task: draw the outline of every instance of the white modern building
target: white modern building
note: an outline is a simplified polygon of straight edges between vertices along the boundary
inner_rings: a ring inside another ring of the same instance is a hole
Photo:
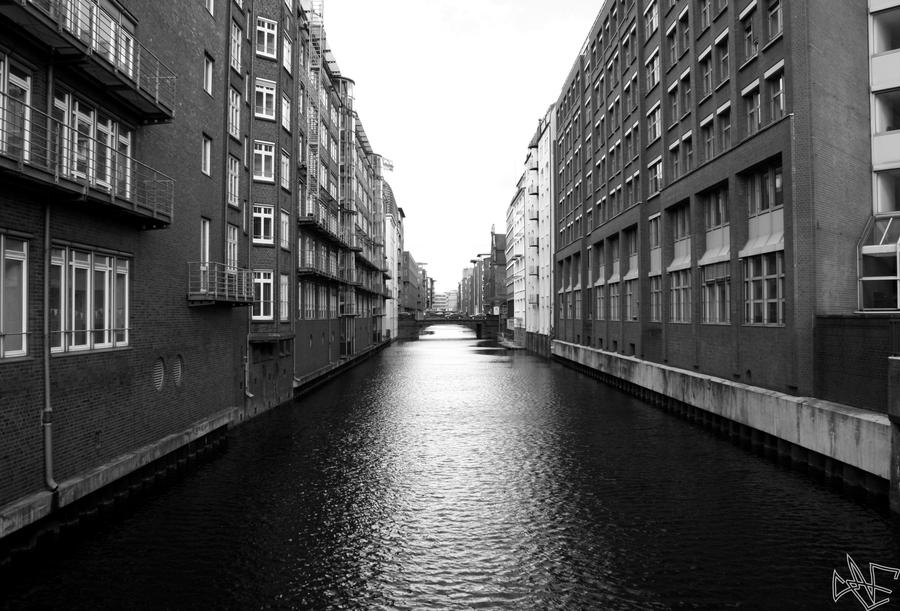
[[[535,274],[533,284],[536,288],[536,294],[529,293],[527,298],[530,303],[529,313],[536,313],[526,322],[527,334],[526,348],[549,357],[550,341],[554,334],[553,323],[553,283],[555,240],[555,216],[553,202],[555,185],[553,168],[555,164],[554,142],[556,135],[555,105],[551,105],[539,124],[530,146],[526,167],[529,180],[535,180],[527,186],[526,211],[528,242],[528,256],[526,260],[529,267],[529,274]]]
[[[526,270],[525,259],[526,242],[525,221],[525,188],[526,176],[523,174],[518,183],[516,193],[509,205],[507,210],[506,231],[506,277],[507,313],[507,337],[511,333],[514,341],[521,346],[525,347],[526,299]]]
[[[382,179],[382,195],[384,206],[384,240],[386,287],[387,296],[385,303],[384,332],[389,339],[396,339],[398,332],[398,323],[400,303],[400,288],[402,281],[400,270],[404,246],[403,241],[403,210],[397,206],[393,192],[388,182]]]

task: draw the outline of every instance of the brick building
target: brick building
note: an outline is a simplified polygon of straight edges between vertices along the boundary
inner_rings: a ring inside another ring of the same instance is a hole
[[[868,35],[870,22],[886,31],[872,61],[884,67],[882,89],[898,86],[895,57],[898,1],[867,2],[815,3],[779,0],[607,0],[601,10],[556,102],[556,339],[796,395],[811,395],[884,410],[888,320],[869,312],[897,312],[896,266],[890,256],[881,258],[887,225],[897,207],[897,147],[871,134]],[[863,364],[864,371],[830,364],[843,357]],[[891,94],[884,117],[896,118],[896,94]],[[896,121],[888,118],[881,131],[896,129]],[[885,338],[882,343],[867,343],[866,334]],[[856,42],[843,45],[823,44],[836,39]]]
[[[0,538],[213,431],[291,398],[302,384],[383,343],[385,298],[384,216],[379,156],[373,151],[353,105],[352,81],[341,75],[325,40],[321,1],[306,9],[296,0],[207,0],[196,2],[116,0],[33,0],[0,3],[0,253],[0,502]]]

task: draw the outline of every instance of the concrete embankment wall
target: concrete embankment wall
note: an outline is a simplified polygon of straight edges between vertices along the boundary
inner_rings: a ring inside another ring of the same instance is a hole
[[[886,415],[827,401],[789,395],[695,372],[566,342],[554,340],[551,347],[554,356],[606,374],[647,390],[719,416],[885,480],[890,480],[892,426]]]
[[[78,507],[77,513],[95,516],[97,504],[102,506],[114,501],[111,497],[122,498],[129,488],[141,488],[150,484],[141,482],[150,478],[154,480],[183,467],[198,455],[206,455],[212,439],[217,446],[223,440],[228,429],[267,410],[245,409],[241,407],[230,407],[183,430],[121,456],[96,468],[61,482],[55,492],[45,490],[36,492],[0,508],[0,569],[7,560],[4,553],[12,538],[23,537],[21,545],[32,546],[45,521],[53,521],[57,515],[66,514],[69,508]],[[390,343],[389,341],[369,348],[352,357],[333,364],[295,383],[295,396],[302,394],[364,360]],[[65,516],[65,522],[78,522],[78,516]],[[48,528],[57,529],[59,525],[50,524]]]

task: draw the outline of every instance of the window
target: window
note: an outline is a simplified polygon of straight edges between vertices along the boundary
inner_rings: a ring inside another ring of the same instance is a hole
[[[657,322],[661,321],[662,289],[662,276],[659,275],[650,277],[650,321]]]
[[[648,136],[648,144],[651,143],[660,137],[660,108],[658,103],[648,114],[647,126]]]
[[[646,63],[646,70],[647,88],[648,92],[659,83],[660,73],[659,57],[658,48],[657,48],[651,57]]]
[[[754,11],[752,11],[742,19],[741,24],[743,40],[743,58],[745,62],[757,56],[758,47],[758,43],[753,30]]]
[[[254,244],[274,244],[273,228],[274,216],[274,210],[271,205],[253,204],[253,230],[252,235]]]
[[[256,79],[255,90],[255,116],[275,120],[275,106],[276,86],[275,82],[262,79]]]
[[[0,234],[0,253],[2,253],[3,264],[0,268],[0,358],[23,356],[27,355],[27,299],[28,289],[27,285],[28,273],[27,265],[28,255],[28,241]]]
[[[651,0],[647,5],[644,15],[645,39],[649,40],[651,36],[658,28],[658,24],[659,14],[657,0]]]
[[[230,66],[240,73],[241,69],[242,61],[241,55],[242,51],[242,41],[243,35],[240,26],[233,21],[231,25],[230,58]]]
[[[780,325],[784,323],[784,307],[785,303],[784,292],[784,251],[776,251],[743,259],[744,281],[744,324],[759,325]]]
[[[701,29],[705,29],[710,26],[711,22],[711,0],[700,0],[700,17]]]
[[[766,78],[769,95],[769,120],[775,121],[785,116],[785,107],[784,74],[780,71]]]
[[[670,318],[671,322],[682,323],[687,323],[691,322],[691,269],[684,269],[670,273],[670,295],[671,301]]]
[[[258,141],[254,141],[254,179],[267,182],[274,182],[274,167],[275,147],[273,143]]]
[[[211,173],[211,155],[212,139],[205,135],[204,134],[202,138],[201,161],[201,169],[203,173],[209,176]]]
[[[662,184],[662,160],[658,160],[652,163],[648,167],[648,184],[649,194],[652,195],[657,193],[661,190]]]
[[[227,169],[227,182],[226,189],[228,206],[239,207],[239,172],[240,162],[238,158],[229,154]]]
[[[252,310],[252,320],[273,320],[273,271],[253,271],[253,284],[255,297]]]
[[[624,282],[625,294],[625,320],[637,320],[639,316],[637,298],[637,280],[629,280]]]
[[[260,17],[257,18],[256,39],[256,51],[257,55],[276,59],[277,22]]]
[[[666,35],[666,46],[668,54],[668,66],[674,66],[677,62],[679,54],[678,53],[678,41],[676,28],[674,24],[673,25]]]
[[[689,11],[685,10],[679,20],[678,25],[678,29],[681,41],[680,42],[680,52],[683,54],[687,52],[690,48],[691,37],[690,36],[689,15]]]
[[[283,51],[282,49],[283,57],[282,56],[283,63],[283,67],[290,73],[292,69],[292,41],[286,35],[283,38]]]
[[[128,318],[130,296],[129,279],[130,261],[126,258],[90,251],[68,248],[52,248],[49,284],[49,324],[51,336],[51,351],[59,352],[128,346],[129,336]]]
[[[239,230],[238,226],[232,224],[228,224],[226,238],[226,265],[227,271],[235,272],[238,266],[238,255],[239,241],[238,243]]]
[[[229,91],[229,111],[228,130],[230,135],[236,139],[240,139],[240,125],[241,103],[241,96],[240,92],[232,87]]]
[[[702,322],[709,324],[726,324],[730,322],[730,288],[731,284],[730,269],[730,262],[722,262],[701,267],[701,294]]]
[[[717,117],[717,124],[719,145],[720,151],[724,151],[731,147],[731,123],[730,108],[726,108],[719,113]]]
[[[760,104],[760,93],[758,85],[751,91],[746,91],[743,96],[746,120],[746,133],[749,135],[756,133],[759,129],[761,121]]]
[[[748,215],[752,217],[783,206],[783,184],[782,167],[780,163],[751,174],[747,177],[746,189],[748,201]]]
[[[281,116],[281,123],[283,128],[290,131],[291,127],[291,102],[289,97],[285,94],[282,95]]]
[[[782,33],[783,25],[782,19],[781,0],[769,0],[767,10],[767,32],[769,40],[773,39]]]
[[[690,172],[693,168],[694,159],[693,150],[693,142],[692,137],[688,136],[683,138],[681,142],[680,149],[682,156],[682,163],[684,173]]]
[[[620,320],[620,287],[618,282],[609,284],[609,320],[616,321]]]
[[[290,164],[290,155],[286,150],[282,149],[281,154],[280,179],[281,187],[287,190],[290,190],[291,169]]]
[[[681,176],[681,170],[679,146],[677,141],[669,150],[669,154],[671,174],[673,180]]]
[[[210,95],[212,95],[213,81],[213,60],[209,55],[205,55],[204,58],[203,81],[203,90]]]
[[[730,74],[729,49],[728,44],[728,37],[727,34],[715,43],[716,62],[718,71],[718,83],[720,84],[725,82],[729,78]]]
[[[715,154],[715,148],[714,143],[715,141],[713,129],[713,122],[710,120],[709,122],[701,126],[701,136],[703,144],[703,160],[707,161],[713,158]]]
[[[681,99],[681,105],[682,113],[686,114],[691,112],[692,106],[692,92],[690,74],[683,76],[680,82],[679,91]]]
[[[712,63],[711,56],[707,54],[699,63],[701,79],[701,94],[703,98],[712,93],[713,88],[712,79]]]
[[[668,102],[671,119],[669,123],[670,125],[676,123],[680,116],[678,86],[677,88],[677,81],[668,92]]]
[[[290,215],[287,210],[281,209],[280,214],[280,236],[279,236],[281,248],[288,250],[290,249]]]
[[[286,322],[289,318],[289,293],[290,289],[289,274],[280,274],[279,299],[279,319]]]
[[[723,187],[712,190],[704,196],[705,228],[709,230],[721,227],[729,223],[727,194],[727,188]]]

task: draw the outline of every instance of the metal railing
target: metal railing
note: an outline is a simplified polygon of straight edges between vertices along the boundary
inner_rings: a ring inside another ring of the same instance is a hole
[[[188,299],[241,304],[248,304],[254,302],[254,292],[252,271],[214,262],[188,262]]]
[[[58,29],[82,43],[86,52],[104,60],[113,72],[122,75],[150,98],[170,112],[174,109],[176,96],[175,92],[176,74],[136,39],[134,34],[118,24],[118,18],[111,15],[92,0],[28,0],[29,3],[46,15],[57,24]]]
[[[46,172],[46,181],[55,184],[64,179],[107,193],[118,207],[171,221],[174,205],[174,179],[136,160],[127,153],[134,147],[133,134],[128,134],[127,145],[110,134],[106,142],[96,139],[6,94],[0,93],[0,156],[16,161],[20,167],[29,167]],[[98,197],[106,202],[107,196]]]

